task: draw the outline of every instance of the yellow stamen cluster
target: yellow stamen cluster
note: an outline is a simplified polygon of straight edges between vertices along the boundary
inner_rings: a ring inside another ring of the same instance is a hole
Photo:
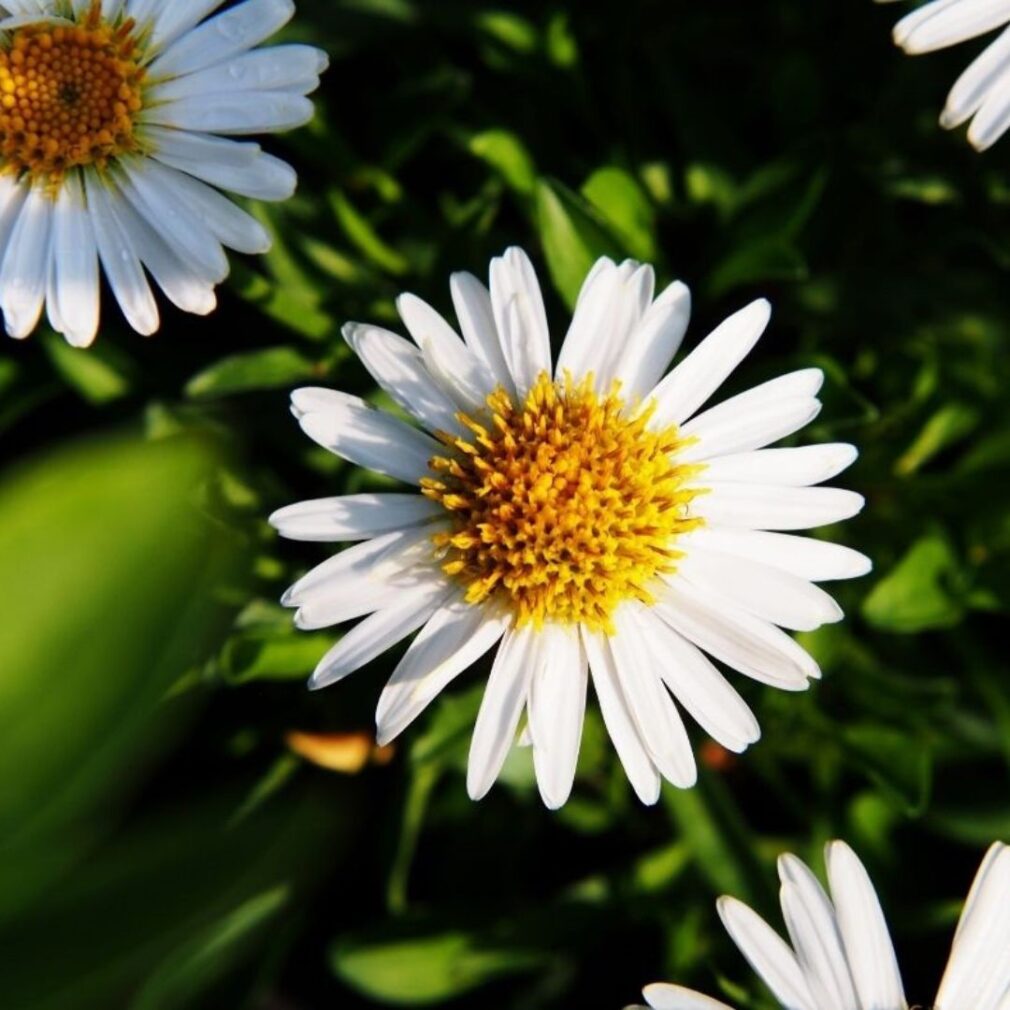
[[[686,486],[699,467],[675,463],[676,453],[684,444],[674,427],[656,432],[647,429],[650,410],[628,417],[616,386],[604,397],[594,391],[591,379],[556,383],[543,372],[520,407],[501,388],[488,397],[486,416],[458,415],[470,434],[466,437],[441,436],[449,451],[429,463],[438,477],[422,480],[422,492],[451,512],[454,530],[435,536],[436,546],[444,552],[443,569],[467,584],[467,599],[474,604],[497,597],[512,611],[519,623],[554,621],[611,630],[614,607],[627,598],[650,602],[657,575],[672,571],[680,554],[673,546],[678,535],[700,524],[687,508],[699,491]]]
[[[14,30],[0,49],[0,157],[6,170],[57,179],[70,168],[98,163],[136,148],[133,120],[141,107],[143,70],[136,60],[137,43],[131,19],[114,26],[102,20],[99,1],[95,1],[77,25],[30,24]]]

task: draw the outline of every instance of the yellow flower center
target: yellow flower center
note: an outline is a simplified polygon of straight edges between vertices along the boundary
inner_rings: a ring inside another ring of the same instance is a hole
[[[142,105],[141,89],[144,71],[135,58],[137,47],[133,21],[128,19],[115,26],[102,19],[99,0],[95,0],[76,26],[33,24],[14,29],[0,49],[0,154],[5,170],[58,179],[69,168],[94,164],[135,149],[134,120]]]
[[[443,570],[466,583],[469,603],[497,598],[512,610],[518,623],[584,623],[593,628],[612,630],[611,616],[619,602],[630,598],[652,603],[651,589],[658,574],[672,572],[679,554],[674,545],[678,535],[702,523],[689,515],[688,505],[700,491],[685,485],[701,468],[675,463],[676,452],[685,445],[674,426],[660,431],[648,431],[649,409],[630,416],[615,386],[603,397],[594,392],[591,381],[555,383],[543,372],[520,407],[501,388],[488,396],[486,416],[458,415],[470,434],[466,437],[441,436],[450,452],[430,461],[436,477],[422,480],[422,492],[452,513],[453,531],[435,536],[436,546],[444,552]]]

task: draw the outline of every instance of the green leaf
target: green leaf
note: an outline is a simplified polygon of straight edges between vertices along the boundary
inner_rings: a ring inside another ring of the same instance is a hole
[[[381,270],[394,276],[401,276],[409,272],[410,264],[406,257],[386,243],[367,219],[349,200],[340,190],[332,190],[328,196],[330,206],[347,239],[355,246],[362,255]]]
[[[275,918],[289,898],[288,888],[274,887],[248,899],[186,940],[168,956],[148,979],[130,1005],[130,1010],[181,1010],[192,1005],[192,999],[214,981],[227,973],[271,920]]]
[[[807,263],[801,253],[787,241],[774,234],[738,245],[713,268],[708,278],[707,289],[711,297],[720,297],[740,287],[771,281],[798,281],[806,278],[808,271]]]
[[[842,731],[842,738],[849,757],[909,816],[918,816],[926,809],[931,789],[932,777],[932,759],[928,747],[920,740],[904,732],[884,726],[867,723],[845,726]]]
[[[42,338],[43,345],[53,365],[66,382],[90,403],[99,405],[111,402],[129,394],[135,378],[136,367],[126,355],[107,340],[98,342],[91,348],[76,348],[69,345],[63,337],[48,331]]]
[[[655,234],[655,211],[647,195],[635,178],[629,172],[617,167],[605,167],[594,172],[582,187],[582,194],[602,215],[615,233],[622,241],[631,257],[650,262],[656,260],[657,252]]]
[[[154,443],[119,440],[86,443],[6,475],[0,484],[0,596],[5,600],[5,618],[0,627],[0,663],[6,672],[0,680],[0,767],[20,769],[0,790],[0,858],[11,868],[21,856],[40,855],[51,844],[60,856],[34,862],[41,876],[21,871],[0,894],[0,920],[77,854],[90,813],[123,800],[142,772],[186,722],[187,708],[160,711],[164,694],[186,669],[214,649],[230,615],[214,600],[222,585],[237,577],[240,543],[195,509],[194,499],[221,463],[207,445],[185,437]]]
[[[536,183],[536,169],[532,157],[517,135],[505,129],[490,129],[473,135],[469,138],[468,147],[470,151],[496,171],[510,188],[524,196],[532,196]]]
[[[331,965],[341,979],[371,999],[402,1005],[435,1004],[460,996],[496,978],[529,970],[543,963],[545,958],[543,954],[511,949],[497,949],[461,932],[446,932],[431,935],[374,941],[345,939],[335,945],[331,954]]]
[[[549,270],[554,284],[569,308],[573,308],[583,281],[597,258],[606,254],[620,258],[621,253],[600,215],[581,198],[559,183],[541,179],[536,186],[536,204],[537,224]]]
[[[233,355],[215,362],[190,379],[185,388],[186,396],[196,399],[205,399],[258,390],[282,388],[319,376],[320,367],[293,348],[282,346]]]
[[[970,405],[956,402],[944,405],[930,417],[912,443],[895,464],[895,472],[900,475],[908,475],[914,473],[944,449],[962,440],[976,428],[980,420],[979,411]]]
[[[955,626],[961,621],[964,611],[961,592],[963,579],[960,563],[947,539],[938,532],[918,539],[895,566],[875,586],[863,602],[862,613],[867,621],[881,630],[909,634],[925,630]]]

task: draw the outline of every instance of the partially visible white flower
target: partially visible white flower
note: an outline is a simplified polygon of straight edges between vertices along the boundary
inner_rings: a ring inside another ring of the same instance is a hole
[[[0,0],[0,305],[8,334],[19,339],[30,335],[45,308],[51,325],[77,347],[92,343],[99,325],[100,266],[129,324],[145,335],[159,327],[159,312],[147,275],[184,311],[205,315],[216,307],[215,288],[229,273],[225,247],[249,254],[265,252],[271,243],[265,228],[219,191],[267,201],[285,200],[295,191],[296,177],[290,166],[251,143],[240,143],[225,136],[278,132],[306,123],[314,112],[306,95],[315,89],[328,58],[320,50],[303,45],[259,46],[292,18],[293,0],[246,0],[215,15],[225,0]]]
[[[894,27],[893,36],[896,44],[910,55],[932,52],[1002,29],[1000,33],[958,78],[950,92],[940,118],[940,125],[950,130],[971,120],[967,138],[978,151],[986,150],[1010,128],[1010,27],[1010,2],[1006,0],[930,0],[901,19]]]
[[[300,540],[361,541],[305,574],[283,597],[302,629],[320,628],[364,617],[320,662],[310,684],[318,689],[342,679],[419,629],[378,701],[379,742],[392,741],[457,676],[492,649],[497,649],[473,736],[468,769],[468,792],[478,799],[493,785],[525,714],[540,793],[551,808],[567,801],[575,775],[589,682],[593,683],[604,721],[636,793],[647,803],[657,802],[663,778],[685,788],[695,784],[696,764],[681,708],[726,748],[741,753],[761,735],[754,714],[708,656],[756,680],[787,691],[802,691],[820,674],[816,663],[782,628],[805,631],[842,618],[841,609],[816,582],[861,576],[870,562],[854,550],[793,532],[840,521],[862,509],[861,495],[818,485],[850,466],[857,451],[844,443],[765,449],[815,418],[823,375],[817,368],[792,372],[702,409],[760,337],[770,317],[769,303],[760,299],[729,318],[663,376],[687,329],[691,297],[679,281],[655,297],[652,267],[601,259],[588,275],[556,363],[553,359],[543,299],[531,262],[515,248],[491,263],[490,290],[470,274],[453,274],[450,287],[462,337],[432,308],[413,295],[402,295],[397,306],[414,343],[374,325],[349,324],[343,334],[370,373],[417,427],[345,393],[311,387],[294,392],[292,408],[307,436],[345,459],[420,488],[421,493],[352,495],[301,502],[270,517],[282,535]]]
[[[865,868],[849,846],[836,840],[827,846],[826,863],[830,894],[826,893],[810,869],[794,855],[783,855],[779,860],[780,898],[789,944],[749,907],[734,898],[722,897],[718,904],[719,914],[733,940],[785,1010],[908,1010],[904,989],[892,943],[880,903]],[[975,877],[954,936],[949,959],[936,999],[930,1005],[936,1010],[1007,1010],[1010,1005],[1010,846],[997,842],[990,847]],[[732,1010],[720,1001],[677,985],[656,982],[642,991],[648,1005],[655,1010]]]

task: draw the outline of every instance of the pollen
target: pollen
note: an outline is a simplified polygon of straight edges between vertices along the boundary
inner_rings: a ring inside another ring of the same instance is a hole
[[[0,49],[0,158],[6,171],[58,180],[70,168],[95,164],[103,165],[111,158],[136,149],[135,119],[142,106],[143,68],[138,64],[135,25],[130,18],[114,25],[102,19],[99,0],[95,0],[74,26],[42,23],[21,26],[9,34]]]
[[[466,436],[440,435],[447,452],[429,461],[434,476],[422,480],[422,493],[443,505],[453,520],[451,529],[434,537],[446,573],[465,583],[468,602],[499,601],[513,613],[518,624],[577,623],[611,632],[614,609],[625,599],[653,602],[658,575],[674,572],[678,558],[677,537],[702,523],[690,514],[690,503],[702,491],[690,485],[701,467],[677,462],[677,454],[686,444],[674,426],[654,432],[648,427],[652,410],[628,411],[616,384],[604,396],[595,392],[591,375],[577,384],[569,377],[557,383],[543,372],[521,405],[500,387],[488,397],[480,416],[458,415]]]

